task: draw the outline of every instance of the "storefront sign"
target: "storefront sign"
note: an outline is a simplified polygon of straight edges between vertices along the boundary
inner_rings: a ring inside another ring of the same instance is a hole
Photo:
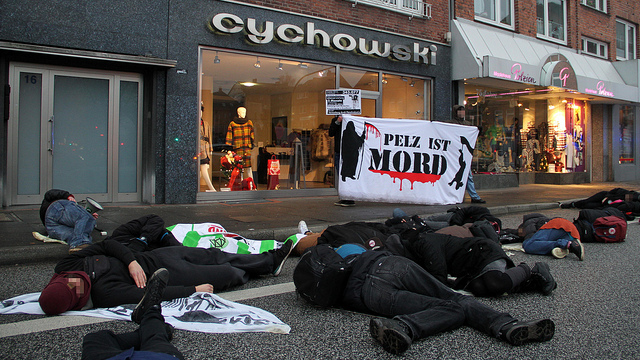
[[[338,191],[341,199],[421,204],[453,204],[462,202],[470,169],[478,131],[477,127],[446,123],[416,120],[369,118],[343,115],[342,127],[339,173],[335,175],[339,180]]]
[[[483,70],[484,76],[507,80],[535,85],[539,84],[539,81],[533,74],[539,73],[539,69],[527,64],[523,64],[518,62],[515,62],[488,56],[483,57]]]
[[[598,81],[596,85],[596,89],[594,89],[586,87],[584,90],[585,93],[595,95],[607,97],[615,97],[614,93],[606,89],[605,82],[603,81]]]
[[[541,77],[542,81],[541,85],[546,86],[553,86],[563,88],[565,89],[578,90],[576,73],[569,61],[561,60],[559,61],[550,61],[544,64],[542,68]]]
[[[255,18],[247,18],[246,21],[236,15],[228,13],[220,13],[213,16],[209,24],[212,31],[227,34],[236,34],[244,31],[249,42],[254,44],[261,45],[271,43],[274,39],[286,43],[297,43],[348,52],[354,51],[362,55],[366,55],[392,59],[398,61],[409,61],[421,64],[432,65],[436,64],[437,45],[432,45],[425,47],[415,42],[410,45],[391,44],[387,42],[381,43],[376,40],[370,40],[363,38],[356,38],[350,34],[340,33],[330,35],[325,31],[316,28],[314,22],[307,22],[304,27],[292,24],[282,24],[277,26],[271,21],[265,21],[260,25]]]
[[[355,114],[361,114],[361,90],[357,89],[338,89],[334,90],[325,90],[326,111],[326,115]]]

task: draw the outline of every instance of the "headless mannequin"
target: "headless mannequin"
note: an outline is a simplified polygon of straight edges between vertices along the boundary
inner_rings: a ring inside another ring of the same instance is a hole
[[[204,106],[201,106],[200,141],[200,155],[201,159],[200,168],[200,173],[201,177],[205,182],[208,188],[205,192],[217,192],[213,185],[211,181],[209,172],[210,166],[209,162],[203,163],[202,159],[209,159],[209,155],[211,154],[210,147],[209,137],[209,133],[205,124],[202,118],[202,111],[204,110]]]
[[[237,110],[238,118],[241,119],[245,119],[246,117],[246,113],[247,111],[245,107],[239,107]],[[243,169],[243,178],[246,179],[251,177],[252,179],[252,171],[251,167],[248,167]]]

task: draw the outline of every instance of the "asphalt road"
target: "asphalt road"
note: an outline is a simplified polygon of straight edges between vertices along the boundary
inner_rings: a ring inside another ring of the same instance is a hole
[[[638,264],[640,224],[635,221],[629,223],[627,241],[619,244],[586,244],[586,258],[581,263],[573,254],[562,260],[510,251],[514,262],[526,262],[532,265],[537,261],[548,261],[559,286],[550,297],[537,294],[518,294],[500,298],[479,300],[501,311],[505,311],[520,319],[552,318],[556,324],[556,336],[549,342],[515,347],[467,327],[430,337],[414,343],[403,358],[412,359],[640,359],[640,328],[639,324],[640,292],[640,268]],[[291,258],[279,277],[264,277],[220,295],[224,297],[248,298],[240,302],[270,311],[292,327],[290,334],[253,333],[211,334],[177,330],[173,342],[184,354],[187,359],[370,359],[393,358],[372,340],[368,333],[369,315],[337,309],[320,310],[309,306],[292,291],[257,298],[247,290],[267,291],[269,285],[290,283],[297,258]],[[49,317],[29,315],[0,315],[0,359],[67,359],[80,358],[82,337],[87,333],[101,329],[110,329],[117,332],[135,330],[135,324],[123,321],[111,321],[70,327],[70,316]],[[41,291],[52,275],[53,261],[31,264],[0,267],[0,300],[22,294]],[[523,213],[501,216],[504,227],[515,228],[521,223]],[[541,212],[550,217],[558,215],[572,220],[578,211],[555,209]],[[23,327],[32,332],[20,335],[8,336],[15,327]],[[43,319],[53,324],[53,329],[43,331]],[[94,321],[81,316],[81,321]]]

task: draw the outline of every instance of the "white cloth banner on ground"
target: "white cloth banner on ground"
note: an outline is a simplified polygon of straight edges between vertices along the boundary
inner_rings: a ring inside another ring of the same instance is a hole
[[[175,237],[180,242],[185,246],[191,247],[206,248],[214,247],[228,253],[249,254],[256,254],[280,248],[283,244],[275,240],[251,240],[234,233],[227,232],[224,227],[216,223],[200,223],[198,224],[179,224],[173,225],[167,228]]]
[[[417,120],[371,118],[343,115],[341,141],[341,159],[339,167],[338,190],[340,199],[421,204],[453,204],[463,202],[466,184],[470,169],[478,131],[476,127],[455,124]]]
[[[288,334],[291,327],[284,323],[271,313],[258,308],[226,300],[214,294],[206,293],[195,293],[189,297],[161,302],[162,312],[166,322],[178,329],[210,333],[254,332],[266,332]],[[30,293],[2,301],[0,309],[0,314],[24,314],[45,315],[38,302],[40,293]],[[80,311],[68,311],[60,315],[86,316],[130,321],[135,304],[129,304],[108,308],[98,308]]]

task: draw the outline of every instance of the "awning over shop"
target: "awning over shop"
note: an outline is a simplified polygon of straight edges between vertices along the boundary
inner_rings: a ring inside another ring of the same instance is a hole
[[[580,54],[570,48],[507,31],[501,30],[482,24],[463,19],[452,20],[452,80],[480,78],[492,78],[542,86],[553,86],[601,97],[636,102],[640,101],[637,75],[632,79],[625,80],[610,61]]]

